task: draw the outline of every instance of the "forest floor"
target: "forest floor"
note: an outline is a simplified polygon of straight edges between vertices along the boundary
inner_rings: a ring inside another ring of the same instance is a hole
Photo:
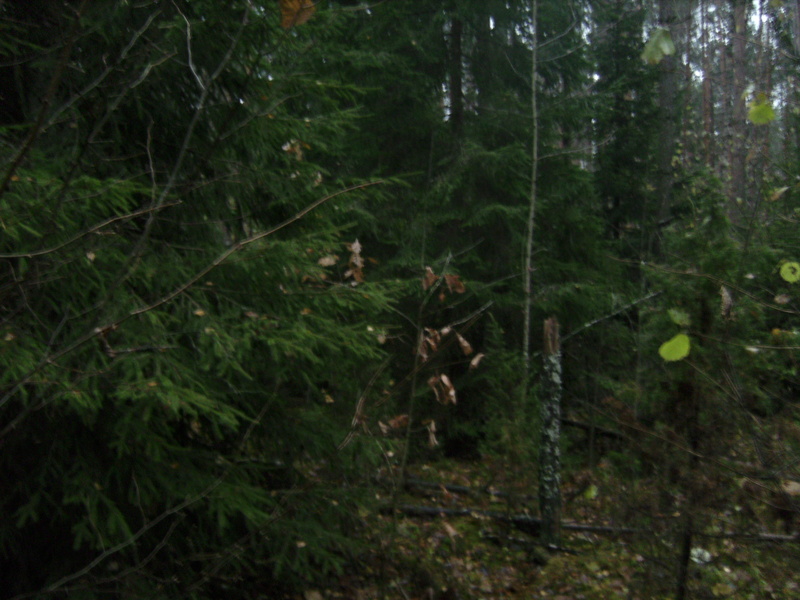
[[[595,526],[597,530],[564,529],[560,549],[544,548],[524,525],[510,523],[503,515],[535,517],[535,483],[523,465],[485,459],[467,462],[447,460],[413,466],[409,478],[416,483],[398,494],[394,504],[406,510],[364,514],[363,540],[368,549],[348,571],[324,588],[309,589],[296,600],[346,599],[353,600],[456,600],[546,598],[557,600],[674,599],[680,552],[677,542],[685,519],[679,514],[662,515],[654,513],[652,495],[646,483],[619,481],[610,465],[602,463],[592,470],[577,471],[565,477],[563,523]],[[731,537],[730,515],[705,513],[694,520],[705,522],[704,535],[694,536],[687,585],[686,599],[800,599],[800,538],[791,540],[779,535],[778,523],[758,519],[750,535]],[[378,488],[376,500],[390,504],[392,473],[383,473],[384,488]]]

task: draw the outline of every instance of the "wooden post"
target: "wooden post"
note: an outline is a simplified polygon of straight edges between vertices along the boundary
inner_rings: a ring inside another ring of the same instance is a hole
[[[560,545],[561,500],[560,485],[560,435],[562,376],[559,324],[555,316],[544,321],[544,343],[543,348],[544,370],[544,392],[541,408],[541,439],[539,463],[539,503],[542,522],[542,539],[546,544]]]

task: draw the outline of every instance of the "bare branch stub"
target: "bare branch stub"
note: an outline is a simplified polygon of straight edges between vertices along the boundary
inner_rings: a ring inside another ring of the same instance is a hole
[[[543,351],[545,355],[552,355],[560,353],[559,326],[557,318],[552,317],[545,320],[543,330]]]

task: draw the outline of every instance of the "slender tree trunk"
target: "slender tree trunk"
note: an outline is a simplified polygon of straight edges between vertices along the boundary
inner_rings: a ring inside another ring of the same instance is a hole
[[[682,75],[679,84],[679,90],[682,97],[680,108],[682,118],[680,136],[683,151],[680,155],[682,159],[681,164],[682,168],[691,169],[697,157],[696,144],[697,129],[693,90],[695,81],[695,65],[699,62],[701,49],[695,40],[695,33],[698,23],[695,22],[698,0],[682,0],[678,17],[679,21],[676,27],[677,42],[676,47],[678,54],[676,58],[681,68]]]
[[[462,48],[463,36],[463,21],[457,17],[452,20],[451,25],[449,50],[450,56],[449,82],[450,116],[453,133],[458,141],[463,135],[464,116],[463,79],[463,52]]]
[[[711,72],[711,61],[709,43],[708,5],[706,0],[701,0],[701,33],[702,77],[702,95],[703,139],[704,164],[712,170],[715,164],[714,147],[715,136],[714,127],[714,102]]]
[[[536,186],[538,175],[538,111],[537,84],[538,68],[537,39],[538,17],[538,0],[533,0],[531,16],[532,39],[531,58],[532,62],[531,71],[531,105],[532,133],[531,176],[526,238],[525,260],[523,278],[524,305],[523,310],[523,377],[522,388],[523,402],[527,396],[530,373],[530,344],[531,324],[533,256],[537,194]]]
[[[560,439],[562,372],[559,326],[557,319],[553,316],[544,322],[544,343],[543,348],[544,370],[544,396],[542,400],[542,422],[539,464],[539,504],[542,523],[541,537],[546,544],[560,545],[561,504],[560,481]]]
[[[732,131],[733,125],[732,121],[733,89],[731,69],[731,57],[727,44],[720,46],[720,40],[729,40],[730,34],[726,21],[723,16],[727,0],[715,0],[716,8],[714,15],[715,44],[718,49],[719,71],[719,83],[717,87],[717,104],[719,111],[717,125],[721,124],[721,131],[717,136],[717,147],[721,152],[725,152],[725,159],[717,162],[717,174],[726,184],[728,193],[730,189],[730,176],[733,157]]]
[[[746,180],[747,164],[747,142],[746,99],[744,95],[747,83],[746,75],[747,5],[747,0],[731,0],[733,11],[733,25],[734,29],[732,38],[733,82],[733,105],[731,130],[732,136],[731,185],[730,196],[734,203],[732,207],[734,216],[741,211],[736,208],[745,205],[747,200]]]
[[[792,34],[793,32],[792,40],[795,56],[795,58],[800,57],[800,0],[795,0],[794,4],[794,8],[792,16]]]
[[[673,172],[672,160],[675,154],[675,142],[677,138],[679,121],[678,85],[680,57],[677,52],[670,56],[665,56],[660,63],[659,90],[659,101],[660,127],[657,155],[658,174],[656,183],[658,207],[657,212],[657,221],[660,222],[668,217],[672,202]],[[661,0],[659,10],[660,23],[669,28],[674,42],[678,41],[676,22],[676,9],[675,0]],[[658,243],[654,238],[650,248],[657,254]],[[656,227],[654,236],[658,234]]]
[[[759,7],[759,53],[758,70],[761,81],[758,86],[758,90],[763,93],[775,104],[773,96],[773,74],[775,66],[775,58],[773,52],[776,42],[772,35],[772,29],[769,24],[764,24],[768,13],[765,0],[761,0]],[[759,127],[758,130],[760,151],[759,162],[755,172],[759,174],[759,180],[752,191],[752,195],[758,194],[763,175],[769,169],[770,159],[770,127]]]

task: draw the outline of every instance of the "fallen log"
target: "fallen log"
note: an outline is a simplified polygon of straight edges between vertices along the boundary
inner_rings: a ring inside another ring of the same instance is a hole
[[[499,511],[493,511],[471,508],[452,508],[402,504],[394,507],[388,505],[380,508],[381,513],[389,513],[396,512],[404,515],[431,518],[443,516],[450,517],[472,517],[478,519],[488,519],[511,524],[530,535],[538,535],[541,525],[541,519],[525,514],[511,514]],[[782,534],[743,532],[709,533],[696,532],[699,537],[722,539],[734,539],[758,542],[793,542],[800,543],[800,534],[788,535]],[[598,525],[570,522],[561,522],[561,529],[567,531],[612,535],[623,535],[647,533],[652,531],[647,529],[605,525]]]
[[[493,497],[502,498],[512,498],[520,500],[533,500],[535,496],[527,495],[515,494],[499,490],[495,490],[488,487],[477,489],[466,486],[433,482],[414,478],[410,478],[405,481],[407,487],[414,488],[437,490],[443,490],[451,493],[475,496],[482,494],[486,494]]]
[[[429,517],[446,516],[471,517],[479,519],[489,519],[511,524],[523,531],[533,535],[537,535],[541,526],[541,519],[523,514],[513,514],[497,511],[492,511],[470,508],[449,508],[402,504],[395,507],[385,506],[381,508],[381,512],[387,513],[396,512],[410,516]],[[562,529],[570,531],[594,533],[617,534],[628,534],[644,531],[638,529],[610,526],[603,526],[573,523],[562,523]]]

